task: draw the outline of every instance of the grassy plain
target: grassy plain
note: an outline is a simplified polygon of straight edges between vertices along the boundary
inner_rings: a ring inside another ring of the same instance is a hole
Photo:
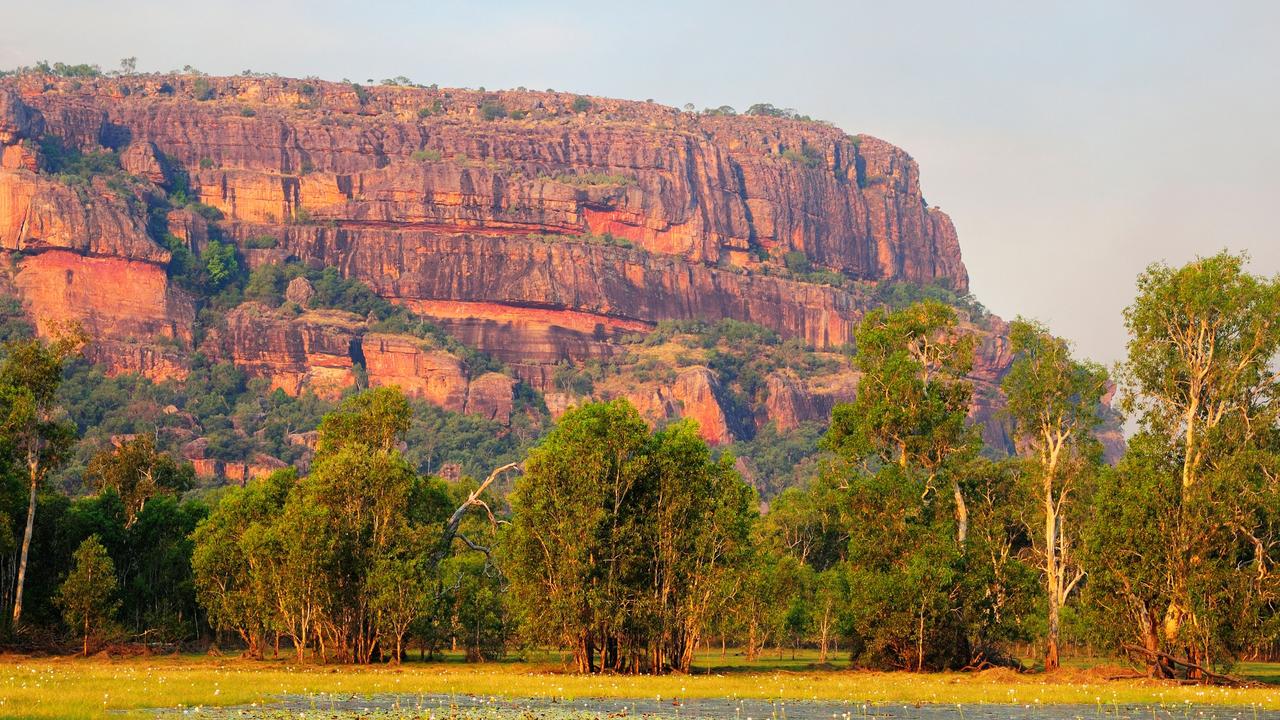
[[[1233,689],[1177,685],[1138,679],[1106,679],[1115,672],[1097,668],[1073,667],[1051,675],[999,671],[922,674],[864,672],[814,664],[812,655],[766,659],[747,665],[738,657],[707,653],[696,674],[653,677],[571,675],[552,662],[466,664],[455,661],[367,667],[299,665],[287,659],[257,661],[189,655],[128,658],[36,658],[0,655],[0,718],[95,718],[124,711],[124,717],[151,716],[147,708],[187,708],[268,703],[281,694],[351,695],[452,693],[580,699],[590,697],[694,699],[719,697],[776,700],[831,700],[861,703],[940,703],[960,706],[990,703],[1012,703],[1024,705],[1078,704],[1097,707],[1101,716],[1110,705],[1140,704],[1187,709],[1188,704],[1228,705],[1280,710],[1280,686]],[[1256,664],[1238,667],[1236,672],[1265,682],[1280,679],[1279,666]]]

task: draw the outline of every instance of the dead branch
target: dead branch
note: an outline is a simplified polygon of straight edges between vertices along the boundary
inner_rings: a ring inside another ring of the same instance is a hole
[[[502,474],[520,468],[520,463],[516,462],[502,466],[494,470],[468,497],[453,513],[446,524],[439,542],[431,558],[431,567],[435,567],[448,555],[455,539],[458,535],[458,529],[463,518],[471,507],[478,506],[484,508],[491,522],[496,523],[494,516],[486,503],[480,498],[484,491]],[[468,545],[472,545],[470,541],[466,541]]]

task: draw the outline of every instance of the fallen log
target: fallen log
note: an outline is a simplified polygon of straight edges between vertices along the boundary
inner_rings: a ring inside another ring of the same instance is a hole
[[[1122,647],[1131,654],[1138,653],[1159,664],[1167,664],[1174,669],[1181,667],[1189,671],[1195,671],[1211,683],[1231,687],[1241,687],[1256,686],[1257,684],[1232,676],[1216,672],[1200,665],[1159,650],[1152,650],[1138,645],[1126,644]]]

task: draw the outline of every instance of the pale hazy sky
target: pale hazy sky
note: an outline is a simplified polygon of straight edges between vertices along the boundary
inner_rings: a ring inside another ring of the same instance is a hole
[[[1280,2],[1027,2],[693,2],[394,2],[229,0],[201,3],[136,0],[3,0],[6,31],[0,41],[0,68],[49,61],[90,62],[112,69],[123,56],[137,56],[139,70],[169,70],[189,64],[211,74],[235,74],[245,69],[359,81],[402,75],[443,86],[548,88],[681,105],[744,107],[766,101],[886,139],[907,149],[921,163],[924,196],[953,216],[977,298],[1006,318],[1021,314],[1040,318],[1094,359],[1110,362],[1122,357],[1125,339],[1120,311],[1131,300],[1135,275],[1153,259],[1178,263],[1225,247],[1251,252],[1258,273],[1280,272],[1280,177]]]

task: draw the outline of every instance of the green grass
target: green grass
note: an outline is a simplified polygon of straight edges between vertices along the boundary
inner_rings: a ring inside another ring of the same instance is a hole
[[[138,711],[146,708],[266,703],[279,694],[451,693],[579,698],[593,697],[738,698],[864,702],[939,703],[969,705],[989,703],[1110,705],[1121,704],[1182,705],[1186,703],[1280,708],[1280,687],[1233,689],[1179,685],[1141,680],[1105,680],[1098,671],[1069,669],[1053,675],[1019,674],[1003,670],[980,673],[893,674],[812,668],[812,653],[778,659],[776,654],[749,665],[738,654],[723,658],[713,651],[700,657],[699,671],[689,676],[580,676],[563,673],[559,665],[546,662],[470,664],[453,661],[370,667],[297,665],[288,659],[257,661],[199,656],[173,656],[125,659],[0,657],[0,717],[49,718],[94,718],[113,711]],[[1243,675],[1275,679],[1280,673],[1278,666],[1251,664],[1241,668]]]

